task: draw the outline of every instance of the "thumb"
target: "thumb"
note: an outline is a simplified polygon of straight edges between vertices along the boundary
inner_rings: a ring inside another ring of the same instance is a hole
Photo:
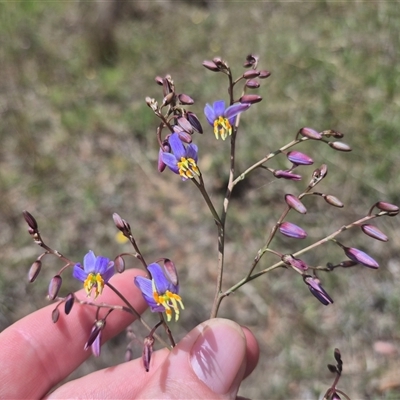
[[[213,319],[204,322],[191,331],[170,353],[164,361],[157,369],[138,395],[139,398],[154,398],[160,397],[194,399],[204,398],[223,399],[235,399],[246,369],[246,338],[240,326],[232,321],[224,319]]]

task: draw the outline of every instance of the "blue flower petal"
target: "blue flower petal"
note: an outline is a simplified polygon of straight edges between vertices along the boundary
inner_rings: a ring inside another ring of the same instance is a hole
[[[233,118],[239,114],[240,113],[246,110],[250,107],[251,104],[247,104],[237,103],[228,107],[225,111],[225,117],[229,119],[232,118]]]
[[[79,280],[82,282],[84,282],[86,280],[88,273],[83,270],[80,263],[77,263],[73,268],[73,272],[72,274],[74,278]]]
[[[164,306],[161,306],[156,303],[153,296],[152,288],[152,284],[150,279],[139,276],[137,276],[134,280],[136,286],[140,289],[145,300],[153,312],[164,312],[165,310]]]
[[[214,102],[213,107],[215,115],[216,118],[215,119],[219,117],[221,116],[225,116],[225,101],[223,100],[219,100]]]
[[[169,138],[169,143],[171,147],[173,153],[176,159],[176,160],[180,161],[181,157],[185,157],[186,153],[185,148],[177,133],[173,133]]]
[[[106,271],[103,274],[102,272],[102,277],[105,283],[107,283],[111,278],[114,274],[115,270],[114,269],[114,262],[108,262]]]
[[[177,161],[174,155],[173,154],[164,152],[162,155],[162,160],[174,173],[179,174],[179,169],[177,165]]]
[[[100,256],[99,255],[96,259],[94,272],[96,273],[100,273],[102,276],[106,271],[108,266],[109,260],[108,258]]]
[[[190,144],[187,148],[186,153],[187,151],[187,158],[191,158],[195,160],[197,164],[198,156],[198,149],[197,145],[194,144]]]
[[[215,114],[213,107],[212,107],[208,104],[207,103],[204,109],[204,113],[209,124],[213,126],[215,119],[217,119],[217,117]]]
[[[173,286],[167,279],[160,265],[156,263],[152,263],[147,268],[150,272],[155,283],[156,288],[158,293],[160,294],[164,294],[167,290],[174,291],[174,287]]]
[[[95,271],[96,261],[96,257],[93,251],[90,250],[84,257],[83,261],[84,269],[87,274]]]

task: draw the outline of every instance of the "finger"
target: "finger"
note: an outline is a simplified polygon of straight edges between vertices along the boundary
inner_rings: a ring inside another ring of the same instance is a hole
[[[255,366],[253,353],[258,346],[252,334],[247,330],[243,331],[240,326],[231,321],[220,319],[213,319],[202,324],[194,329],[170,352],[166,349],[154,352],[151,360],[150,371],[146,372],[140,359],[95,372],[89,375],[68,383],[56,389],[47,399],[74,398],[90,398],[94,399],[115,398],[121,399],[146,398],[197,399],[201,398],[226,399],[234,399],[245,372],[247,359]],[[246,337],[250,338],[248,346]]]
[[[247,344],[246,353],[246,368],[243,380],[244,379],[251,374],[258,364],[260,352],[259,345],[256,339],[250,330],[246,327],[242,326],[243,333],[245,334]]]
[[[0,334],[0,344],[2,363],[2,368],[0,372],[0,398],[41,398],[54,386],[67,376],[91,355],[91,351],[84,351],[84,346],[88,339],[95,317],[96,308],[91,306],[82,306],[76,303],[68,316],[61,313],[57,324],[52,323],[51,314],[56,305],[53,304],[25,317],[8,328]],[[140,292],[133,283],[134,276],[143,275],[144,271],[136,270],[128,270],[122,275],[117,275],[112,278],[111,282],[128,300],[140,314],[146,309],[146,304]],[[135,320],[129,313],[114,310],[107,319],[107,323],[102,336],[102,343],[117,334]],[[106,286],[99,301],[109,304],[122,304],[121,300]],[[85,299],[84,290],[77,292],[78,298]],[[106,311],[102,310],[100,315],[104,317]]]

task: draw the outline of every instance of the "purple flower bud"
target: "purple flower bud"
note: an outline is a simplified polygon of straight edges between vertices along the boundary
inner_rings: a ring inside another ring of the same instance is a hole
[[[192,126],[194,130],[195,130],[199,133],[202,134],[203,132],[202,126],[197,116],[192,112],[187,112],[187,118]]]
[[[75,297],[74,294],[70,293],[66,298],[65,300],[64,309],[66,315],[68,315],[72,309],[72,308],[74,304]]]
[[[190,144],[192,142],[192,138],[190,134],[181,130],[175,133],[179,134],[178,135],[180,140],[185,143]]]
[[[342,208],[344,205],[339,199],[334,196],[330,195],[324,195],[322,196],[327,203],[333,206],[340,208]]]
[[[144,340],[144,344],[143,348],[142,357],[143,362],[146,372],[149,372],[151,357],[153,350],[154,338],[151,336],[147,336]]]
[[[329,142],[328,145],[332,148],[338,151],[348,152],[352,151],[351,147],[345,143],[338,141],[334,141],[336,142]]]
[[[35,281],[41,270],[42,263],[40,260],[36,260],[31,266],[29,270],[28,277],[30,283],[31,281],[31,283]]]
[[[313,159],[307,155],[298,151],[291,151],[286,154],[286,155],[289,160],[290,161],[294,164],[299,165],[310,165],[314,163]]]
[[[175,97],[175,93],[171,92],[167,94],[164,98],[162,104],[163,106],[171,104],[172,102]]]
[[[310,139],[316,140],[320,140],[322,137],[322,135],[313,129],[306,127],[304,127],[299,130],[299,134],[306,137]]]
[[[372,258],[367,254],[355,248],[350,248],[342,246],[347,257],[351,260],[359,263],[369,268],[375,269],[379,268],[379,264]]]
[[[52,319],[53,323],[56,323],[58,321],[60,313],[59,312],[58,308],[55,308],[52,312]]]
[[[271,74],[271,72],[266,70],[261,70],[260,72],[259,79],[264,79],[268,78]]]
[[[194,100],[189,96],[185,94],[180,94],[179,93],[178,98],[181,104],[186,105],[190,105],[194,104]]]
[[[57,296],[62,284],[62,279],[60,275],[56,275],[51,279],[48,290],[48,296],[50,300],[54,300]]]
[[[179,282],[178,277],[177,271],[175,266],[173,262],[169,259],[164,259],[164,268],[165,274],[168,279],[173,285],[177,286]]]
[[[388,241],[388,237],[381,231],[376,227],[372,225],[368,224],[363,224],[361,227],[362,231],[367,235],[373,238],[381,241],[386,242]]]
[[[248,79],[252,79],[258,77],[260,74],[260,72],[256,70],[252,69],[247,71],[243,74],[243,78]]]
[[[281,259],[285,264],[291,266],[296,269],[301,271],[302,272],[306,271],[308,268],[308,266],[303,260],[296,258],[289,254],[285,254],[287,255],[283,255]]]
[[[273,173],[274,176],[279,179],[281,178],[290,180],[299,181],[302,179],[301,175],[293,174],[293,173],[289,171],[279,170],[275,170]]]
[[[204,61],[203,61],[202,65],[206,68],[214,72],[219,72],[220,70],[217,65],[216,65],[214,61],[210,61],[206,60]]]
[[[129,235],[131,232],[130,224],[123,219],[116,213],[113,213],[113,217],[114,223],[116,226],[122,233],[127,234]]]
[[[285,200],[288,205],[289,206],[293,209],[301,214],[305,214],[307,213],[307,209],[306,208],[300,200],[295,196],[291,194],[286,194],[285,196]]]
[[[257,65],[258,61],[258,56],[252,55],[254,54],[249,54],[246,58],[246,60],[243,66],[246,68],[256,65]]]
[[[186,132],[190,134],[194,133],[193,132],[193,127],[189,121],[184,117],[179,117],[177,120],[178,125]]]
[[[375,206],[382,211],[388,212],[389,217],[390,216],[394,216],[398,214],[399,212],[399,207],[390,203],[381,201],[377,203],[376,204]]]
[[[94,356],[97,357],[100,355],[102,330],[104,329],[106,325],[106,321],[104,320],[97,320],[92,327],[91,332],[87,341],[84,346],[84,350],[87,350],[90,346]]]
[[[23,216],[29,227],[33,232],[37,232],[38,230],[38,225],[35,219],[28,211],[24,210],[23,212]]]
[[[303,239],[307,237],[307,234],[303,229],[296,225],[287,221],[280,224],[279,227],[280,232],[285,236],[297,239]]]
[[[304,281],[307,285],[311,293],[324,305],[326,305],[333,304],[333,300],[323,288],[320,284],[320,280],[315,277],[309,276],[304,276]]]
[[[158,85],[163,86],[163,78],[159,76],[156,76],[155,80]]]
[[[260,83],[256,80],[252,79],[246,82],[245,86],[251,89],[255,89],[260,87]]]
[[[262,97],[254,94],[245,94],[239,99],[240,103],[247,104],[254,104],[259,102],[262,101]]]
[[[123,257],[119,256],[117,256],[114,261],[114,265],[117,272],[120,273],[124,272],[125,268],[125,263]]]

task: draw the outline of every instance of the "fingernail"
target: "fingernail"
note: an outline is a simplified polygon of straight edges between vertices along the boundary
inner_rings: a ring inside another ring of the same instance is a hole
[[[226,394],[232,386],[244,361],[246,349],[246,339],[239,325],[231,321],[222,319],[214,319],[209,321],[207,325],[197,339],[192,348],[191,353],[191,364],[194,371],[198,378],[203,382],[216,394]]]

